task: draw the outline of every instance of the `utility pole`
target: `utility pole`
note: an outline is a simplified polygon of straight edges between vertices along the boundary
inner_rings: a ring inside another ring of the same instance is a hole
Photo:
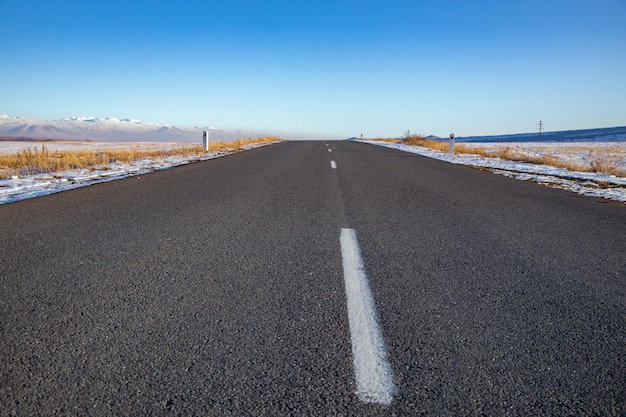
[[[538,124],[539,126],[539,141],[542,141],[543,122],[543,121],[540,120]]]

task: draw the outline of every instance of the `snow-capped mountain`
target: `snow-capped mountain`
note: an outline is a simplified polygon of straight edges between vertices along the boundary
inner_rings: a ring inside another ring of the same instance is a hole
[[[228,141],[251,136],[259,136],[250,132],[234,130],[221,130],[210,127],[180,128],[164,124],[150,123],[132,119],[127,119],[88,117],[70,117],[58,120],[35,120],[0,114],[0,137],[22,139],[53,139],[76,140],[115,141],[193,142],[202,140],[202,130],[209,130],[211,138],[221,141]]]

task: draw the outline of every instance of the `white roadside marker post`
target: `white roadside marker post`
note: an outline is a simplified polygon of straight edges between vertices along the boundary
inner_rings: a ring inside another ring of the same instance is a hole
[[[208,151],[209,149],[209,131],[205,130],[203,132],[203,147],[204,151]]]
[[[449,153],[454,156],[454,149],[455,137],[454,133],[451,133],[449,137]]]

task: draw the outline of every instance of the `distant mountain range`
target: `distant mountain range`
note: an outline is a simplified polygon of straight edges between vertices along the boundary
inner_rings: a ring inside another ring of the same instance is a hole
[[[101,118],[93,117],[73,117],[57,120],[36,120],[0,114],[0,140],[81,140],[137,142],[201,142],[203,130],[208,130],[212,140],[229,141],[243,138],[264,136],[264,133],[238,130],[222,130],[211,127],[179,128],[170,125],[144,122],[132,119]],[[604,141],[626,141],[626,127],[620,127],[550,132],[544,132],[540,138],[544,141]],[[539,133],[530,133],[490,136],[473,136],[469,137],[457,136],[457,142],[535,142],[539,140]],[[314,136],[300,135],[294,139],[317,138]],[[428,138],[447,140],[447,138],[439,138],[434,135]]]
[[[259,133],[236,130],[221,130],[210,127],[180,128],[164,124],[149,123],[131,119],[102,118],[92,117],[72,117],[59,120],[35,120],[0,114],[0,139],[27,140],[75,140],[149,142],[202,142],[202,130],[209,130],[211,139],[222,141],[229,141],[247,137],[264,135]]]

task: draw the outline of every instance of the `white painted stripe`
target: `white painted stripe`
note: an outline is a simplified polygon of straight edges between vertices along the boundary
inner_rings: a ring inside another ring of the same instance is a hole
[[[331,150],[329,147],[328,152],[332,152],[332,148]]]
[[[396,392],[394,373],[388,360],[388,353],[381,330],[377,313],[364,268],[355,230],[344,228],[341,231],[340,240],[343,264],[349,323],[351,338],[354,370],[356,379],[356,393],[361,401],[369,403],[376,403],[387,405],[391,403]]]
[[[337,165],[335,161],[333,160],[329,162],[331,163],[330,164],[332,169],[336,169],[337,167]]]

